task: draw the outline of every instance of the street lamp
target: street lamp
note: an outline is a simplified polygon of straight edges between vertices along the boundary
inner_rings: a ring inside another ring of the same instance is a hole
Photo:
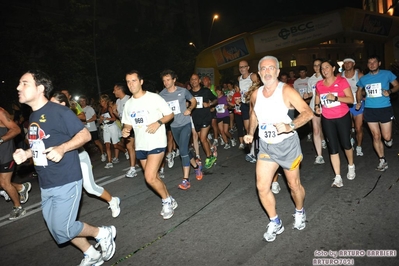
[[[192,42],[190,42],[189,45],[194,47],[195,49],[196,47],[196,45]]]
[[[219,18],[219,17],[216,13],[213,17],[211,26],[208,39],[208,47],[210,43],[210,41],[211,36],[213,25],[215,20]]]

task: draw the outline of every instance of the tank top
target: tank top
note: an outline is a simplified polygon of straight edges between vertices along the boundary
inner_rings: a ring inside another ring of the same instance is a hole
[[[278,134],[275,126],[273,125],[276,123],[290,123],[292,120],[289,115],[290,110],[285,104],[283,98],[283,89],[284,83],[279,82],[277,87],[272,95],[268,98],[264,97],[263,92],[264,86],[260,87],[257,92],[257,96],[254,108],[258,121],[259,129],[259,138],[269,144],[274,144],[282,142],[285,139],[293,135],[293,132]]]
[[[243,78],[242,75],[240,76],[239,81],[239,86],[241,95],[241,99],[242,103],[246,103],[245,98],[245,96],[252,84],[251,75],[253,73],[250,73],[247,78]]]
[[[356,104],[356,95],[357,87],[356,85],[359,79],[358,76],[358,70],[355,70],[355,73],[353,77],[349,78],[348,79],[345,75],[345,71],[344,70],[341,74],[341,76],[347,80],[351,88],[353,96],[354,96],[354,104]]]

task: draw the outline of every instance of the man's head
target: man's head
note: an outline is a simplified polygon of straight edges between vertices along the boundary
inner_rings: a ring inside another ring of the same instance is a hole
[[[375,55],[372,55],[368,57],[367,65],[371,73],[379,72],[378,71],[381,64],[381,60],[380,60],[379,56]]]
[[[354,69],[355,64],[355,60],[351,58],[345,58],[343,61],[343,66],[344,70],[348,71]]]
[[[50,79],[47,74],[39,70],[28,70],[20,79],[19,84],[17,88],[19,97],[19,102],[24,103],[31,106],[31,104],[41,97],[45,97],[48,100],[53,89],[52,81]]]
[[[172,70],[168,69],[163,71],[160,73],[160,76],[163,82],[163,84],[166,89],[170,89],[174,88],[176,80],[177,80],[177,76],[175,72]]]
[[[288,74],[286,72],[282,72],[281,74],[280,72],[280,76],[279,80],[284,83],[287,83],[288,79]]]
[[[79,103],[82,108],[86,107],[88,104],[88,100],[86,96],[80,96],[79,99]]]
[[[244,60],[242,61],[240,61],[239,64],[239,72],[242,74],[240,75],[245,75],[249,74],[249,67],[250,69],[248,62]]]
[[[299,75],[301,79],[302,79],[306,78],[307,72],[307,67],[305,66],[300,66],[298,70],[299,70]]]
[[[114,85],[113,94],[114,94],[116,98],[123,99],[121,98],[125,97],[127,88],[126,89],[126,85],[122,83],[118,83]]]
[[[211,80],[209,76],[203,76],[201,80],[202,80],[202,82],[203,86],[207,88],[211,88]]]
[[[133,70],[127,73],[125,78],[127,83],[127,85],[130,91],[133,95],[133,96],[136,95],[142,91],[143,79],[143,78],[139,71],[135,70]]]
[[[198,74],[192,74],[190,78],[190,82],[192,89],[198,88],[200,85],[200,79]]]
[[[69,92],[70,91],[63,89],[65,90],[61,90],[61,92],[65,94],[68,100],[71,100],[71,96]]]
[[[280,71],[279,66],[279,62],[277,58],[273,56],[266,56],[261,59],[260,60],[258,64],[259,74],[261,80],[265,86],[269,86],[278,80],[278,78]]]

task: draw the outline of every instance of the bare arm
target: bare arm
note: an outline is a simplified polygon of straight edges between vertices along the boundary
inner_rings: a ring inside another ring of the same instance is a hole
[[[257,125],[258,127],[258,122],[257,117],[253,109],[256,102],[257,94],[258,89],[257,89],[253,91],[253,92],[250,99],[250,109],[249,114],[250,112],[249,125],[249,132],[246,133],[248,134],[244,136],[244,141],[247,143],[251,143],[253,140],[254,135]]]
[[[12,120],[9,113],[4,109],[0,107],[0,126],[2,125],[8,129],[7,133],[5,135],[1,136],[0,137],[4,142],[14,139],[21,131],[20,127]]]
[[[184,111],[184,115],[186,115],[186,116],[191,114],[192,110],[196,107],[197,103],[196,99],[193,97],[189,100],[189,104],[185,112]]]

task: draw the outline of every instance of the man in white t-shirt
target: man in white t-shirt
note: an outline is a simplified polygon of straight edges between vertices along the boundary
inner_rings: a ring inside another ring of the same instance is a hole
[[[95,111],[91,106],[87,105],[88,100],[86,96],[80,96],[79,101],[79,103],[84,113],[86,118],[85,127],[89,130],[91,135],[91,139],[99,149],[101,153],[101,161],[104,162],[106,161],[106,153],[104,153],[104,148],[102,143],[99,138],[97,126],[96,124],[97,116]]]
[[[134,141],[134,132],[132,129],[130,136],[126,138],[125,139],[125,143],[127,151],[128,149],[130,164],[130,169],[126,172],[125,176],[129,178],[131,178],[137,176],[137,173],[135,167],[136,163],[136,159]],[[125,84],[120,83],[116,83],[118,84],[115,84],[113,92],[116,98],[117,98],[116,102],[118,114],[118,117],[121,121],[124,107],[126,103],[130,98],[130,96],[126,94],[127,89]]]

